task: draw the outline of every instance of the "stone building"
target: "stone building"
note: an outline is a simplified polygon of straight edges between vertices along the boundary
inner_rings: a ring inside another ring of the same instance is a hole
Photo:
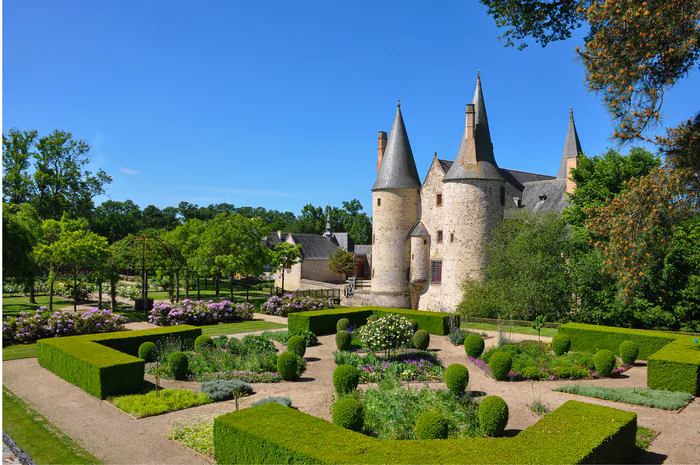
[[[439,160],[435,154],[424,181],[420,181],[399,103],[389,139],[384,132],[379,132],[377,177],[373,187],[373,234],[370,302],[379,306],[454,311],[461,298],[461,284],[468,278],[482,280],[485,266],[487,239],[490,232],[501,219],[522,209],[532,212],[552,211],[560,212],[566,204],[566,192],[571,192],[576,187],[568,178],[569,171],[575,167],[581,148],[571,111],[565,145],[557,177],[499,168],[494,155],[481,81],[478,76],[473,102],[467,105],[465,128],[455,161]]]

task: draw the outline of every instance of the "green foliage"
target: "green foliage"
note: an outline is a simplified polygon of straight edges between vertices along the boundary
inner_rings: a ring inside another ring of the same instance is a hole
[[[424,330],[419,330],[414,333],[413,338],[413,344],[416,349],[421,350],[427,350],[429,346],[430,342],[430,336],[428,332]]]
[[[594,357],[594,365],[599,375],[607,377],[611,375],[612,371],[615,367],[616,362],[616,358],[613,352],[604,349],[597,352]]]
[[[415,319],[409,319],[409,324],[410,324],[413,331],[418,331],[419,327],[418,326],[418,321]]]
[[[213,459],[215,453],[214,448],[214,433],[213,429],[214,421],[203,417],[196,417],[186,419],[173,421],[173,426],[167,438],[175,441]]]
[[[355,366],[347,364],[343,364],[336,367],[333,374],[333,382],[336,392],[340,395],[344,395],[352,392],[356,390],[359,382],[360,375],[359,371]]]
[[[274,345],[270,340],[260,335],[253,334],[249,334],[244,336],[241,342],[243,346],[242,350],[246,353],[273,353],[277,351]],[[229,345],[234,344],[235,346],[235,342],[231,343],[231,341]]]
[[[469,373],[467,367],[461,364],[452,364],[447,367],[444,376],[445,382],[449,390],[456,395],[460,395],[464,393],[468,385],[469,377]]]
[[[428,411],[422,413],[418,418],[415,427],[417,438],[422,440],[433,439],[445,439],[448,437],[449,429],[448,421],[438,412],[432,411]]]
[[[623,341],[619,347],[619,354],[622,361],[626,364],[632,364],[636,361],[639,352],[639,348],[635,342],[631,341]]]
[[[361,431],[364,421],[364,415],[362,405],[359,401],[353,398],[341,398],[332,406],[332,422],[336,425],[354,431]]]
[[[210,337],[206,335],[201,335],[195,339],[194,345],[196,350],[200,349],[213,347],[214,343],[211,337]]]
[[[288,397],[272,396],[271,397],[267,397],[254,402],[250,407],[254,407],[271,403],[275,403],[287,407],[292,407],[292,400]]]
[[[474,334],[470,334],[464,341],[464,346],[466,355],[471,357],[476,358],[480,357],[484,350],[485,344],[483,339],[480,335]]]
[[[410,343],[413,332],[407,319],[401,316],[391,314],[387,314],[369,323],[361,328],[359,332],[362,343],[368,347],[371,351],[389,351],[406,346]]]
[[[304,338],[300,336],[291,336],[287,342],[287,350],[290,352],[295,354],[300,357],[304,356],[306,349]]]
[[[487,396],[480,402],[478,412],[479,420],[483,435],[491,437],[496,437],[502,435],[508,422],[509,414],[508,406],[504,400],[497,396]]]
[[[206,393],[197,393],[184,389],[164,389],[157,391],[152,391],[146,394],[140,394],[115,397],[111,399],[112,403],[122,410],[138,418],[141,418],[166,413],[213,402]]]
[[[368,323],[369,321],[373,321],[379,318],[379,315],[373,314],[367,318]]]
[[[591,385],[568,385],[553,389],[556,391],[597,398],[611,401],[662,409],[669,410],[677,410],[686,405],[693,398],[690,394],[682,392],[675,392],[664,390],[658,390],[642,387],[624,387],[614,388]]]
[[[570,350],[572,341],[566,334],[557,334],[552,340],[552,348],[555,354],[559,356],[566,354]]]
[[[26,130],[10,129],[7,134],[2,136],[3,157],[2,161],[3,175],[3,202],[19,205],[29,201],[34,193],[34,182],[30,172],[31,158],[36,155],[34,151],[37,134],[37,130]]]
[[[273,266],[275,266],[278,271],[281,271],[282,281],[282,290],[284,293],[284,281],[285,271],[291,269],[293,265],[297,263],[301,258],[301,244],[294,245],[284,241],[275,245],[275,247],[270,260]]]
[[[335,334],[335,339],[337,350],[342,351],[347,351],[351,348],[352,336],[349,332],[344,330],[340,330]]]
[[[354,252],[347,251],[340,247],[330,256],[330,260],[328,264],[328,268],[331,273],[340,274],[346,279],[350,275],[354,275],[356,268],[356,258]]]
[[[248,383],[238,380],[214,380],[201,383],[200,388],[200,392],[207,394],[212,401],[222,401],[228,399],[232,399],[234,396],[234,392],[245,396],[253,393],[253,387]]]
[[[150,341],[142,343],[138,350],[138,357],[142,359],[147,363],[153,362],[157,360],[157,349],[156,344]]]
[[[573,379],[590,377],[593,366],[593,355],[585,352],[581,353],[572,352],[556,357],[545,344],[539,344],[535,341],[520,341],[489,349],[482,355],[481,359],[488,363],[493,355],[500,352],[509,354],[512,360],[511,372],[514,380],[523,379],[534,379],[547,378],[551,375],[561,378],[568,378]]]
[[[306,347],[310,347],[315,346],[319,344],[317,336],[312,332],[308,330],[294,331],[288,331],[284,330],[282,331],[265,331],[260,334],[260,336],[286,344],[288,339],[293,336],[299,336],[303,337],[306,345]]]
[[[168,369],[171,375],[177,380],[185,380],[188,372],[188,359],[187,355],[183,352],[172,352],[168,357]]]
[[[298,359],[297,355],[290,352],[283,352],[278,356],[277,363],[277,368],[280,376],[282,380],[288,381],[292,381],[296,379],[298,375]]]
[[[696,395],[700,392],[700,351],[698,343],[694,342],[698,338],[690,337],[679,337],[677,341],[667,345],[657,352],[648,357],[647,386],[656,389],[667,389],[673,391],[685,392]]]
[[[349,319],[345,318],[340,318],[342,319],[339,319],[336,325],[336,330],[338,331],[345,330],[352,325],[352,324]]]
[[[616,354],[619,350],[619,345],[626,340],[634,341],[639,347],[638,357],[643,360],[647,359],[650,355],[658,351],[664,346],[677,340],[678,336],[673,334],[656,331],[613,327],[575,323],[568,323],[558,328],[558,332],[569,336],[572,341],[571,351],[584,351],[593,353],[600,349],[607,349]]]
[[[512,365],[512,361],[511,356],[507,353],[502,351],[498,351],[490,357],[489,363],[489,367],[495,379],[501,381],[506,380],[507,376],[511,369]]]

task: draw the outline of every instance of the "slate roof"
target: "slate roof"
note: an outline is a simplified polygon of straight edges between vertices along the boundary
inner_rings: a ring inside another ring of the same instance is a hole
[[[408,235],[411,237],[423,237],[430,236],[430,235],[422,221],[419,221],[412,230],[410,234]]]
[[[305,260],[326,260],[339,248],[338,244],[322,235],[308,234],[300,234],[292,233],[291,235],[295,243],[302,245],[301,251],[302,259]]]
[[[440,160],[441,159],[438,160],[442,169],[445,173],[447,173],[451,167],[453,163],[453,161],[445,160]]]
[[[340,247],[344,250],[349,251],[353,251],[354,247],[354,243],[347,232],[343,232],[339,233],[333,233],[333,237],[337,243],[339,247]]]
[[[559,213],[567,206],[566,191],[566,179],[553,179],[533,182],[525,182],[522,200],[522,207],[530,213],[549,211]]]
[[[570,116],[568,128],[558,176],[559,179],[567,179],[568,175],[567,170],[567,159],[572,158],[577,158],[582,151],[579,139],[574,122],[573,111],[574,110],[570,109]]]
[[[420,189],[421,184],[410,144],[399,104],[397,110],[395,118],[376,180],[371,190],[387,189],[408,188]]]
[[[364,255],[366,256],[371,255],[372,249],[372,245],[370,244],[368,245],[355,245],[354,248],[354,253],[358,256]]]

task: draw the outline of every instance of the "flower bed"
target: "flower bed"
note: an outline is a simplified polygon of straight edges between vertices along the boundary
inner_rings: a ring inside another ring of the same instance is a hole
[[[308,296],[296,297],[292,294],[286,294],[283,296],[271,296],[266,302],[262,304],[260,308],[262,312],[271,315],[286,317],[288,314],[306,311],[329,309],[333,309],[333,303],[332,299],[315,299]]]
[[[253,319],[254,308],[253,304],[246,302],[236,304],[226,300],[220,302],[185,299],[179,303],[159,302],[155,304],[149,315],[149,322],[161,326],[166,326],[186,324],[195,325],[205,325],[249,320]]]
[[[442,381],[444,369],[439,359],[431,352],[412,349],[403,349],[389,356],[371,353],[364,356],[348,351],[337,351],[333,353],[337,365],[348,364],[355,366],[360,370],[360,383],[369,383],[378,382],[387,378],[394,377],[403,381],[421,381],[425,382],[436,381]]]
[[[34,312],[21,312],[18,317],[9,317],[3,320],[3,345],[19,343],[32,343],[39,339],[46,338],[119,331],[123,331],[124,317],[113,314],[110,310],[101,310],[93,308],[78,314],[66,311],[60,311],[50,312],[43,306]]]

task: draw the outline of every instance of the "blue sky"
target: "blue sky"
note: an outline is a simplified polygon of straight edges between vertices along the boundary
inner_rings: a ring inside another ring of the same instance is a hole
[[[334,204],[357,197],[368,210],[375,174],[378,130],[389,131],[399,97],[419,172],[424,177],[435,150],[440,158],[455,159],[464,125],[464,105],[471,100],[477,72],[480,68],[497,163],[502,167],[556,175],[566,132],[569,107],[573,107],[583,150],[589,155],[601,154],[610,145],[611,123],[598,99],[584,89],[584,70],[574,57],[574,45],[582,45],[583,30],[569,41],[517,51],[498,42],[499,31],[477,1],[411,2],[243,1],[63,1],[7,0],[3,1],[3,128],[38,129],[42,136],[57,127],[92,145],[92,169],[102,168],[115,178],[107,197],[116,200],[132,199],[142,207],[175,205],[182,200],[202,205],[223,202],[299,212],[303,204]],[[663,117],[670,127],[697,111],[697,71],[666,95]]]

